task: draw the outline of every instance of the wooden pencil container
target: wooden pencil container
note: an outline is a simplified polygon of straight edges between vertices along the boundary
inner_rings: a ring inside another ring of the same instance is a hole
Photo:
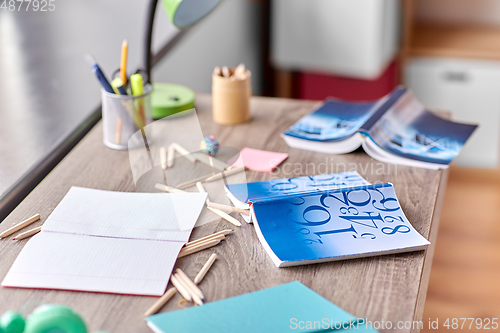
[[[235,68],[230,68],[231,77],[224,77],[214,73],[212,76],[212,107],[213,119],[216,123],[226,125],[232,125],[242,123],[251,119],[250,110],[251,84],[251,72],[247,69],[245,69],[245,73],[241,78],[237,79],[233,77]]]

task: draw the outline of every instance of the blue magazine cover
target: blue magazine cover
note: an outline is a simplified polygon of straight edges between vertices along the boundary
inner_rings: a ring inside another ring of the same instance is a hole
[[[343,140],[355,134],[359,129],[370,117],[376,110],[377,102],[353,103],[332,99],[328,99],[321,107],[314,112],[305,116],[287,130],[284,134],[290,136],[313,141],[338,141]]]
[[[437,116],[429,111],[403,86],[398,86],[388,95],[376,102],[366,103],[327,100],[324,105],[312,113],[305,116],[287,130],[282,136],[290,147],[327,153],[341,154],[350,152],[362,145],[366,152],[375,159],[385,162],[435,169],[447,168],[450,163],[459,153],[468,139],[476,129],[478,125],[460,123],[447,120]]]
[[[321,193],[293,194],[280,198],[262,199],[253,201],[252,209],[257,233],[262,244],[277,266],[282,267],[353,258],[425,249],[430,243],[415,230],[404,215],[396,196],[392,184],[369,185],[340,189]]]
[[[234,203],[235,199],[241,203],[246,203],[265,198],[277,198],[297,193],[314,192],[328,190],[335,190],[344,187],[350,187],[371,184],[355,171],[339,173],[280,179],[266,181],[246,183],[230,184],[226,185],[226,191],[228,195]]]
[[[367,131],[367,135],[380,147],[400,157],[424,162],[448,165],[457,156],[467,140],[478,126],[476,125],[458,123],[441,118],[428,111],[409,93],[402,98],[388,111]]]
[[[396,102],[398,98],[406,92],[406,89],[402,87],[397,87],[391,94],[376,101],[368,102],[358,102],[354,103],[335,99],[327,99],[325,103],[318,109],[302,118],[288,129],[284,134],[289,136],[312,141],[328,141],[332,142],[345,140],[359,131],[370,127],[377,120]]]

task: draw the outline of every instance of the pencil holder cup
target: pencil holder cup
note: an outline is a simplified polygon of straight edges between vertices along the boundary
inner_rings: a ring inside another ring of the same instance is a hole
[[[152,90],[150,85],[144,85],[144,94],[139,96],[113,94],[101,89],[102,101],[103,139],[104,144],[110,148],[120,150],[125,150],[131,147],[137,147],[144,143],[139,140],[143,136],[134,136],[132,140],[136,140],[138,142],[129,142],[134,133],[142,129],[147,133],[148,127],[145,126],[152,122],[151,107],[151,92]]]
[[[212,107],[213,119],[217,124],[230,125],[242,123],[251,119],[250,112],[251,82],[251,71],[245,70],[246,71],[243,79],[236,79],[232,77],[224,77],[214,73],[212,76]],[[234,68],[230,68],[231,76],[234,72]]]

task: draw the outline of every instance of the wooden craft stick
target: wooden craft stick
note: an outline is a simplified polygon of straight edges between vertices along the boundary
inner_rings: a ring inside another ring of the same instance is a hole
[[[202,300],[190,287],[178,273],[175,273],[173,276],[177,279],[178,283],[180,283],[189,294],[190,295],[193,302],[198,305],[203,305],[203,301]]]
[[[228,176],[241,172],[245,170],[245,166],[238,166],[224,171],[224,176]],[[202,181],[206,182],[209,182],[217,180],[222,178],[222,172],[212,176],[208,177]]]
[[[227,66],[223,66],[222,69],[222,73],[223,77],[225,77],[229,78],[230,76],[230,72],[228,67]]]
[[[121,135],[122,122],[121,118],[119,118],[117,119],[116,132],[115,141],[117,144],[120,143]]]
[[[158,312],[176,293],[177,291],[175,287],[171,287],[173,288],[168,289],[165,294],[156,301],[143,315],[144,318],[154,314]]]
[[[213,253],[208,260],[204,265],[200,271],[196,276],[194,280],[195,285],[196,284],[199,284],[203,279],[213,264],[217,258],[217,254]]]
[[[197,182],[205,180],[213,175],[209,174],[207,175],[201,176],[189,181],[182,183],[178,185],[177,186],[178,189],[183,189],[188,188],[195,185]]]
[[[169,168],[171,168],[173,166],[175,155],[175,150],[173,146],[171,144],[168,149],[167,166]]]
[[[212,238],[216,239],[221,235],[226,236],[234,232],[234,230],[232,229],[227,229],[222,231],[209,235],[203,237],[192,241],[185,244],[185,246],[191,246],[198,243]]]
[[[170,280],[179,293],[186,299],[189,301],[192,301],[192,299],[191,295],[187,289],[185,287],[177,278],[175,275],[176,274],[173,274]]]
[[[187,193],[187,192],[173,187],[164,185],[164,184],[157,183],[156,185],[155,183],[155,188],[160,191],[164,192],[173,193]]]
[[[197,162],[196,161],[195,157],[188,151],[184,148],[180,146],[180,145],[176,143],[172,143],[171,146],[173,146],[173,149],[193,163]]]
[[[41,225],[40,227],[37,227],[25,232],[18,235],[13,238],[13,240],[21,240],[36,234],[41,231],[41,227],[42,229]]]
[[[231,223],[237,226],[241,226],[241,224],[238,220],[231,216],[227,214],[220,210],[212,208],[207,206],[207,209],[211,210],[213,212],[218,215],[222,218]]]
[[[1,233],[0,235],[0,239],[9,236],[14,233],[23,228],[39,220],[41,215],[37,214],[33,216],[8,229]]]
[[[217,239],[217,240],[221,240],[221,241],[225,239],[225,235],[221,234],[217,234],[219,235],[213,235],[209,236],[205,239],[201,239],[193,242],[187,243],[185,244],[184,248],[191,248],[194,246],[198,246],[199,244],[203,244],[209,241]]]
[[[180,258],[203,250],[214,246],[220,243],[221,239],[215,239],[207,242],[204,242],[194,246],[187,248],[183,248],[180,252],[178,256],[178,258]]]
[[[217,203],[209,202],[211,201],[207,202],[207,206],[213,208],[218,209],[224,211],[234,212],[239,213],[246,215],[250,215],[250,210],[246,209],[243,209],[227,205]]]
[[[195,283],[180,269],[176,269],[176,272],[179,276],[192,291],[202,300],[206,299],[205,298],[204,294],[202,292],[199,287],[197,287]]]

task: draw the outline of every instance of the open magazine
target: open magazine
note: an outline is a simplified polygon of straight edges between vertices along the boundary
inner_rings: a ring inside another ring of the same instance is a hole
[[[454,122],[437,116],[426,109],[407,88],[399,86],[390,94],[377,101],[371,102],[348,102],[329,98],[319,109],[305,116],[287,130],[282,136],[290,147],[327,153],[337,154],[348,153],[362,146],[366,153],[375,159],[385,162],[434,169],[445,169],[459,153],[465,143],[477,127],[477,125]]]
[[[264,182],[234,184],[226,185],[226,191],[233,203],[245,204],[251,208],[252,217],[258,237],[264,248],[277,267],[293,266],[313,263],[420,250],[425,249],[430,243],[416,231],[405,216],[398,201],[392,183],[371,185],[354,171],[346,173],[276,180]]]

